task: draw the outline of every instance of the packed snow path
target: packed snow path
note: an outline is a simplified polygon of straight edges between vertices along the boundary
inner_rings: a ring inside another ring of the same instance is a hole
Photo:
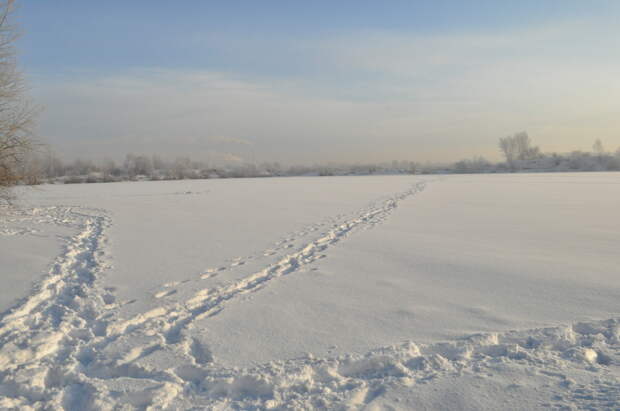
[[[55,261],[45,279],[35,287],[34,291],[13,309],[4,314],[0,322],[0,344],[1,394],[5,397],[0,402],[3,407],[25,407],[34,401],[44,399],[43,405],[69,408],[78,404],[81,394],[74,388],[78,381],[72,382],[73,376],[63,367],[70,367],[75,353],[101,333],[107,306],[114,303],[113,295],[99,287],[100,276],[106,268],[105,241],[104,230],[110,221],[101,210],[78,210],[72,207],[53,207],[43,211],[47,220],[59,224],[78,225],[82,230],[67,242],[65,250]],[[42,210],[33,210],[32,215],[38,217]],[[14,398],[25,398],[16,403]]]
[[[161,302],[156,308],[126,318],[118,316],[121,309],[133,301],[118,301],[113,290],[104,288],[101,280],[111,265],[106,231],[113,221],[105,211],[75,207],[55,207],[36,211],[54,223],[75,226],[79,232],[68,240],[63,253],[57,257],[48,274],[32,293],[0,318],[0,407],[11,409],[180,409],[187,408],[241,409],[384,408],[413,408],[434,403],[428,386],[455,378],[501,379],[513,389],[506,397],[506,408],[566,407],[615,408],[620,406],[618,367],[620,359],[620,322],[616,319],[525,331],[476,335],[460,341],[424,345],[411,342],[375,349],[364,355],[353,354],[322,358],[307,357],[270,362],[257,366],[241,368],[220,366],[206,343],[187,332],[199,321],[216,315],[244,295],[260,291],[283,276],[292,275],[321,258],[350,235],[381,223],[394,212],[400,203],[421,192],[427,184],[420,182],[407,190],[354,213],[336,217],[329,227],[320,223],[301,231],[304,241],[264,250],[264,255],[283,255],[256,272],[225,284],[196,290],[199,280],[164,285],[154,296]],[[229,266],[205,270],[201,277],[210,279],[220,271],[240,268],[247,259],[239,258]],[[195,289],[188,299],[175,300],[183,287]],[[32,235],[26,227],[20,231],[5,229],[6,235]],[[479,409],[488,406],[481,400],[465,404]],[[546,384],[547,390],[541,395],[536,388]],[[420,399],[402,391],[420,393]],[[435,405],[447,406],[445,398]],[[524,404],[523,395],[533,400]]]

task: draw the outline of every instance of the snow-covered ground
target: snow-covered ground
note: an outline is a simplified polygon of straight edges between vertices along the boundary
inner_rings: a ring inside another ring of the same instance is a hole
[[[530,175],[323,177],[157,182],[45,186],[22,192],[18,209],[0,209],[0,257],[3,283],[0,302],[0,409],[316,409],[619,409],[620,400],[620,174],[532,174]]]

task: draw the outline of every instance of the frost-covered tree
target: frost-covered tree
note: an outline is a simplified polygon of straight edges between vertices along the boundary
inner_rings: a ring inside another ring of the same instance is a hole
[[[593,145],[593,150],[597,155],[601,155],[605,154],[605,150],[603,145],[600,139],[597,139]]]
[[[506,162],[511,170],[515,168],[515,162],[517,158],[518,154],[518,150],[516,142],[512,136],[506,136],[508,137],[500,138],[499,143],[499,147],[506,160]]]
[[[27,179],[25,173],[32,170],[25,166],[27,159],[33,148],[32,127],[35,111],[32,105],[26,97],[22,77],[17,68],[14,45],[16,34],[14,29],[9,23],[9,17],[13,6],[14,0],[0,1],[0,201],[7,201],[10,197],[9,188]]]
[[[518,161],[525,161],[534,159],[540,155],[540,151],[538,147],[533,147],[529,135],[525,132],[521,132],[499,139],[499,147],[505,158],[508,165],[511,170],[516,170]]]
[[[133,178],[140,175],[143,176],[150,176],[153,171],[153,167],[152,162],[150,157],[143,155],[138,155],[128,154],[126,157],[124,166],[130,178]]]

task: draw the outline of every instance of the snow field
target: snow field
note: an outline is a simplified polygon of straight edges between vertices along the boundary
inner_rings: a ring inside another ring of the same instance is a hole
[[[381,236],[383,231],[401,227],[403,231],[427,234],[421,240],[433,239],[429,227],[447,228],[450,222],[440,201],[425,225],[397,219],[404,206],[414,211],[416,202],[433,189],[453,180],[384,177],[349,179],[307,179],[308,195],[288,203],[306,204],[322,189],[351,196],[348,204],[320,202],[301,211],[305,217],[281,211],[277,202],[267,226],[282,218],[286,235],[274,241],[271,231],[257,233],[267,238],[252,246],[253,237],[228,256],[207,257],[191,262],[182,261],[196,251],[186,248],[205,236],[188,234],[188,238],[173,238],[183,250],[169,249],[165,257],[180,270],[150,275],[153,263],[143,262],[144,253],[126,246],[142,235],[145,250],[161,239],[135,229],[154,225],[175,221],[175,199],[164,201],[173,187],[154,184],[130,194],[131,184],[111,186],[119,198],[99,199],[96,187],[76,188],[75,206],[60,206],[57,195],[67,201],[66,188],[49,187],[50,195],[36,194],[29,200],[34,207],[2,228],[12,238],[34,238],[34,233],[64,227],[74,234],[64,238],[64,247],[34,289],[0,317],[0,407],[11,409],[173,409],[197,407],[217,409],[367,409],[448,408],[513,409],[554,407],[619,408],[620,323],[611,307],[591,301],[588,310],[603,319],[588,319],[545,327],[521,328],[532,320],[519,318],[498,327],[501,331],[468,334],[475,321],[442,343],[436,337],[447,331],[442,321],[447,311],[437,311],[438,329],[418,339],[414,328],[403,331],[410,337],[395,339],[396,334],[378,333],[370,340],[380,343],[371,348],[344,343],[335,350],[320,346],[320,339],[303,348],[307,353],[295,356],[286,332],[289,322],[280,318],[273,325],[283,329],[284,336],[275,334],[261,342],[254,337],[269,329],[246,312],[264,315],[263,295],[276,307],[285,306],[289,288],[317,278],[324,272],[333,272],[326,286],[332,286],[340,274],[363,287],[371,281],[397,281],[401,266],[393,265],[379,277],[351,278],[343,267],[349,253],[375,238],[375,249],[383,250],[381,259],[366,252],[368,267],[403,252]],[[614,258],[608,256],[581,286],[615,289],[616,283],[607,281]],[[240,238],[227,229],[231,216],[224,216],[221,230],[205,224],[212,233],[202,247],[218,249],[219,240],[229,245]],[[275,179],[262,183],[264,191],[290,190],[306,179]],[[209,204],[216,219],[246,182],[233,183],[221,205]],[[306,325],[308,338],[323,325],[295,312],[291,320]],[[231,362],[235,351],[242,359],[248,345],[238,344],[243,337],[258,349],[251,361]],[[599,247],[607,239],[618,239],[602,227],[586,236]],[[302,307],[321,301],[315,289],[294,296]],[[223,181],[206,191],[203,183],[191,190],[174,186],[174,192],[219,193]],[[204,203],[176,204],[185,219]],[[468,258],[483,259],[492,254],[471,253],[455,261],[467,270]],[[536,280],[537,265],[524,265],[526,273],[519,281]],[[196,211],[190,224],[200,233],[205,214]],[[366,288],[379,300],[391,298],[382,288]],[[253,204],[246,205],[253,217],[271,213]],[[481,244],[495,239],[491,230],[470,243]],[[225,335],[221,321],[237,332],[238,339]],[[613,187],[615,176],[593,175]],[[116,226],[137,219],[136,209],[148,221]],[[557,260],[563,247],[556,245],[555,264],[563,267],[566,262]],[[544,307],[530,311],[540,317],[551,311]],[[374,319],[359,325],[372,333]],[[368,301],[369,310],[381,311],[382,305]],[[573,186],[589,179],[579,176],[569,181]],[[602,255],[584,253],[581,259],[598,258]],[[346,328],[334,337],[346,341]],[[167,229],[171,236],[188,228]],[[575,213],[600,211],[589,206]],[[154,260],[162,249],[153,245]],[[409,252],[402,263],[411,267]],[[462,390],[455,398],[454,383]],[[617,201],[614,193],[603,201]],[[415,282],[424,280],[417,271]],[[555,188],[564,181],[551,181]],[[420,207],[428,212],[434,205]],[[276,348],[263,349],[265,343]]]

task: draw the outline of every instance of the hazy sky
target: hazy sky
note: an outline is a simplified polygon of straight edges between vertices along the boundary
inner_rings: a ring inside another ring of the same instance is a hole
[[[523,130],[545,151],[589,150],[597,137],[611,150],[620,147],[620,2],[616,1],[344,1],[145,1],[22,0],[14,17],[23,34],[18,43],[20,63],[26,73],[32,96],[46,108],[40,118],[39,135],[65,157],[117,157],[128,152],[194,156],[200,158],[293,162],[416,160],[421,161],[449,161],[480,154],[492,159],[498,159],[497,138]]]

